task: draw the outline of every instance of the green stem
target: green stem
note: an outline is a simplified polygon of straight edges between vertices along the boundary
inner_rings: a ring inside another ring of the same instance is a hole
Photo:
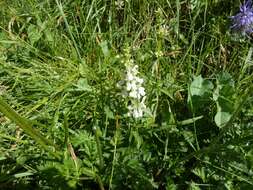
[[[70,28],[67,20],[62,7],[62,4],[57,1],[59,0],[56,0],[57,5],[61,15],[62,16],[67,29],[71,39],[73,43],[74,47],[76,51],[76,53],[80,63],[82,63],[82,60],[81,55],[78,48],[77,44],[73,35]]]
[[[117,148],[117,144],[119,133],[118,129],[119,130],[118,116],[116,116],[116,129],[114,137],[114,146],[113,157],[112,166],[110,178],[109,184],[109,188],[108,189],[110,190],[111,189],[114,172],[114,169],[116,161]]]
[[[98,151],[99,157],[99,161],[100,169],[103,169],[104,165],[104,163],[103,158],[101,145],[99,137],[100,137],[100,129],[97,129],[96,127],[95,132],[95,137]]]
[[[101,190],[105,190],[103,184],[102,179],[101,181],[100,175],[99,177],[97,174],[96,179],[99,185],[100,189]]]

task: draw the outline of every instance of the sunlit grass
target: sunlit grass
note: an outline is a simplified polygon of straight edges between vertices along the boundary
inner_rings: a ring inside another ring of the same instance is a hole
[[[252,97],[252,55],[251,40],[229,31],[229,17],[238,10],[239,4],[228,1],[168,1],[164,0],[108,1],[97,0],[83,1],[14,0],[0,2],[0,95],[0,189],[27,189],[31,188],[50,189],[245,189],[251,189],[253,185],[252,175],[252,118],[253,114]],[[129,97],[123,96],[119,83],[126,78],[126,50],[128,50],[128,60],[132,60],[138,67],[138,76],[145,81],[141,84],[145,90],[145,112],[143,117],[135,118],[128,114]]]

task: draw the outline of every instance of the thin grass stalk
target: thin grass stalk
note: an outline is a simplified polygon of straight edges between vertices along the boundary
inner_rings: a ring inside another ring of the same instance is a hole
[[[95,137],[98,151],[99,159],[99,166],[101,170],[102,170],[104,166],[104,162],[102,153],[102,149],[100,139],[99,140],[100,134],[100,129],[95,128],[97,129],[93,130],[95,131]]]
[[[47,151],[54,156],[58,158],[59,158],[59,154],[57,152],[53,152],[50,147],[54,147],[56,150],[57,148],[54,144],[54,143],[47,139],[38,131],[33,128],[31,122],[25,118],[24,118],[21,116],[11,108],[11,106],[5,102],[1,96],[0,97],[0,112],[1,112],[8,118],[15,123],[21,128],[23,129],[25,133],[26,133],[32,138],[39,144]]]
[[[58,2],[60,1],[56,0],[57,6],[60,12],[61,16],[62,16],[67,29],[71,39],[73,43],[74,47],[76,51],[76,53],[80,63],[82,63],[82,58],[78,48],[77,44],[70,28],[67,20],[63,10],[62,4]]]
[[[108,189],[110,190],[112,187],[111,188],[113,179],[114,172],[114,168],[116,163],[117,147],[118,140],[119,136],[119,119],[117,114],[116,119],[116,126],[114,140],[114,145],[113,156],[112,167],[110,176],[109,187]]]

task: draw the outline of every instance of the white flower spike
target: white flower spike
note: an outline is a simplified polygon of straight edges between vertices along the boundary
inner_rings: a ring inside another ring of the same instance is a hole
[[[126,69],[126,72],[124,81],[125,81],[123,89],[122,96],[127,99],[130,100],[128,108],[128,115],[129,117],[140,118],[144,116],[144,113],[146,109],[145,103],[145,98],[146,92],[145,94],[145,89],[142,85],[144,82],[144,80],[136,75],[139,73],[138,69],[138,65],[135,65],[133,59],[131,59],[131,55],[128,52],[126,56],[126,60],[124,61]]]

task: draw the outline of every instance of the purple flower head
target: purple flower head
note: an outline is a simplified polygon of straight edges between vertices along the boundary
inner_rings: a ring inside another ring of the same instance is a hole
[[[243,35],[247,34],[248,35],[252,33],[253,31],[253,13],[252,4],[252,0],[246,0],[240,7],[240,12],[238,13],[234,16],[230,17],[232,20],[232,24],[231,29],[237,32],[239,32],[243,34]]]

